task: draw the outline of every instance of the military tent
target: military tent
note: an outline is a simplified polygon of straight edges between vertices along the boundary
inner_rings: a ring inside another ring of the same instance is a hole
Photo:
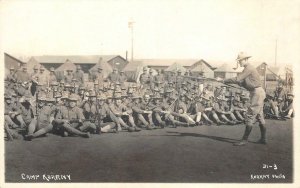
[[[132,82],[137,82],[138,84],[140,76],[143,72],[143,68],[146,67],[143,63],[142,61],[135,61],[128,63],[123,70],[125,74],[127,77],[127,81]],[[157,73],[157,71],[153,69],[153,75],[156,75]],[[150,69],[151,68],[147,67],[147,73],[149,73]]]
[[[176,71],[181,70],[181,71],[183,75],[186,71],[186,68],[185,68],[180,64],[176,62],[174,63],[167,68],[166,67],[165,72],[178,72]]]
[[[98,67],[101,67],[102,69],[102,74],[103,72],[105,79],[109,74],[109,73],[113,72],[113,68],[106,62],[101,59],[103,58],[100,58],[97,64],[92,67],[89,71],[90,74],[94,73],[92,72],[96,72],[98,71]]]
[[[39,70],[42,66],[45,70],[44,73],[46,73],[46,75],[49,75],[50,73],[50,71],[48,70],[42,65],[37,61],[35,60],[37,59],[31,58],[30,58],[27,64],[28,73],[30,73],[30,74],[34,72],[34,67],[37,66]]]
[[[195,65],[191,68],[193,69],[190,69],[194,77],[195,76],[202,76],[208,78],[213,78],[214,76],[214,72],[210,66],[208,66],[208,65],[205,61],[201,60],[194,64]]]

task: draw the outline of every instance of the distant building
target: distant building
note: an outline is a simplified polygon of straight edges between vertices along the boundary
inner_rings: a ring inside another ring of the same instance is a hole
[[[112,68],[116,68],[120,70],[121,70],[126,66],[128,62],[122,57],[118,55],[80,55],[66,56],[62,56],[47,55],[43,56],[34,56],[30,59],[28,63],[30,64],[32,62],[37,62],[42,65],[47,69],[50,70],[51,67],[55,67],[53,68],[56,69],[66,62],[67,60],[71,62],[76,65],[80,65],[82,69],[85,73],[88,73],[90,69],[100,62],[108,63]]]
[[[225,63],[219,67],[218,68],[214,70],[214,77],[217,78],[217,77],[225,79],[233,77],[235,77],[242,71],[241,68],[236,69],[238,70],[233,69],[235,68],[226,63]]]
[[[14,57],[13,56],[6,53],[4,53],[4,58],[5,68],[9,70],[12,67],[16,70],[21,66],[19,65],[24,63],[24,62]]]
[[[192,73],[194,77],[195,76],[200,77],[198,76],[209,78],[214,78],[214,67],[213,67],[205,61],[202,59],[198,61],[191,66],[190,65],[189,69]]]

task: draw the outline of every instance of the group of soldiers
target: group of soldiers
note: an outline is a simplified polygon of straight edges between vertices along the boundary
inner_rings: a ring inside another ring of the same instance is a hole
[[[205,125],[237,125],[244,122],[246,113],[249,106],[249,92],[241,88],[236,89],[224,84],[218,87],[205,79],[201,80],[190,75],[190,71],[183,73],[179,70],[167,75],[161,70],[157,70],[157,75],[153,74],[153,70],[144,67],[143,72],[140,76],[138,82],[128,83],[125,73],[116,69],[105,78],[101,65],[97,71],[89,74],[89,82],[85,81],[83,72],[80,66],[76,66],[76,71],[68,70],[62,78],[57,75],[52,67],[49,75],[45,73],[44,67],[34,67],[34,72],[30,75],[27,71],[27,67],[24,63],[18,70],[11,69],[5,80],[5,126],[6,136],[9,141],[20,137],[22,132],[24,140],[30,141],[35,138],[51,133],[67,137],[75,135],[88,138],[93,134],[110,133],[117,133],[121,131],[136,132],[144,130],[162,129],[166,127],[176,128],[178,126],[191,127]],[[279,102],[281,94],[267,100],[270,104],[270,112],[276,117],[291,117],[293,113],[292,108],[292,94],[286,94],[284,100],[285,105]]]

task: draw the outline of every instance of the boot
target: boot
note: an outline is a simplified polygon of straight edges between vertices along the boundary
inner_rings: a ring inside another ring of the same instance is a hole
[[[245,131],[243,137],[241,141],[233,144],[235,146],[243,146],[247,144],[248,140],[248,138],[252,130],[252,126],[250,126],[246,125]]]
[[[259,141],[258,142],[258,143],[265,144],[266,144],[266,128],[263,124],[259,124],[260,129],[261,133],[261,137]]]

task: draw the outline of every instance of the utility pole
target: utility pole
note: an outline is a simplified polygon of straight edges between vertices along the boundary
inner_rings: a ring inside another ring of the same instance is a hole
[[[275,66],[277,66],[277,39],[276,37],[275,50]]]
[[[133,30],[133,26],[135,22],[131,19],[128,23],[128,27],[131,29],[131,62],[133,62],[133,45],[134,41]]]

